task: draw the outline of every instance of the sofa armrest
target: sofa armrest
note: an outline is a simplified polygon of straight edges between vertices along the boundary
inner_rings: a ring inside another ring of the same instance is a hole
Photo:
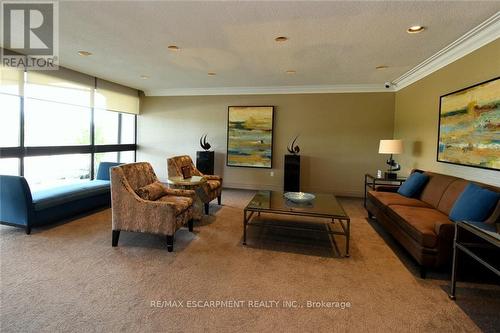
[[[12,224],[20,226],[31,227],[34,217],[34,211],[32,195],[28,183],[24,177],[16,176],[0,175],[0,221],[6,223]]]
[[[437,248],[438,252],[436,260],[436,265],[439,266],[449,263],[451,257],[453,252],[453,242],[455,230],[455,223],[448,221],[443,221],[439,222],[435,222],[434,229],[438,239]]]
[[[434,226],[434,230],[437,236],[441,239],[445,238],[445,239],[449,240],[451,239],[452,240],[454,235],[455,229],[455,225],[453,222],[449,221],[448,222],[442,221],[437,221]]]

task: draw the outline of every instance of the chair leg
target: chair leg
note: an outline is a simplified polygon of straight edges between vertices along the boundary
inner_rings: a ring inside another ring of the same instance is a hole
[[[192,220],[191,218],[188,222],[188,228],[190,232],[193,232],[194,224],[193,218]]]
[[[26,226],[25,229],[25,233],[28,235],[30,235],[31,231],[31,226]]]
[[[118,242],[120,234],[120,230],[112,230],[112,247],[116,247],[118,244]]]
[[[174,239],[173,235],[167,235],[167,248],[168,252],[172,252],[173,250]]]
[[[220,194],[217,198],[218,202],[218,205],[221,205],[221,196]]]
[[[209,214],[209,203],[205,203],[204,206],[206,216],[207,215]]]

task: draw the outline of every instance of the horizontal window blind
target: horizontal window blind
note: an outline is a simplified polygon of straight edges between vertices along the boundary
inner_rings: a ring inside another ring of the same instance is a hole
[[[31,98],[88,107],[92,106],[91,96],[94,88],[94,77],[64,68],[60,67],[58,71],[28,71],[27,74],[25,89],[25,96]]]
[[[60,66],[58,70],[54,71],[26,71],[26,80],[24,70],[4,66],[0,66],[0,93],[7,94],[48,101],[88,107],[93,107],[105,110],[133,114],[139,114],[139,94],[138,90],[98,78],[71,70]]]
[[[24,72],[16,68],[9,67],[1,65],[0,68],[0,93],[15,95],[22,96],[23,94],[23,88]]]
[[[135,114],[139,114],[139,96],[137,90],[104,80],[98,78],[97,81],[94,102],[94,106],[97,108],[113,111]]]

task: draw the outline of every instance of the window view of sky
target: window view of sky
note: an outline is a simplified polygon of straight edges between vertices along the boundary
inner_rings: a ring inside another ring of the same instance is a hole
[[[33,99],[25,98],[25,146],[51,146],[74,145],[86,145],[90,144],[90,119],[91,115],[90,108],[76,106]]]
[[[1,115],[0,128],[0,147],[11,147],[19,145],[20,107],[20,98],[17,96],[8,95],[4,94],[0,94]]]

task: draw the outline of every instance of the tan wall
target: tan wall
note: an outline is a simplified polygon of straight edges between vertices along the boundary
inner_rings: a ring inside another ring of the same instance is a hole
[[[436,161],[438,126],[439,98],[440,96],[495,77],[500,76],[500,39],[491,43],[439,70],[419,81],[401,90],[396,93],[395,120],[395,126],[394,137],[404,139],[406,153],[396,158],[402,165],[403,171],[407,173],[412,168],[418,168],[456,176],[500,186],[500,177],[498,171],[489,170],[443,163]]]
[[[187,153],[194,159],[199,146],[198,139],[204,133],[208,133],[208,139],[216,153],[216,173],[223,175],[226,187],[280,189],[283,183],[283,160],[287,144],[295,135],[301,133],[298,142],[301,149],[302,163],[301,177],[302,189],[308,191],[331,192],[343,195],[361,196],[363,192],[363,174],[384,168],[384,157],[378,154],[378,143],[380,139],[392,137],[394,116],[394,93],[355,93],[351,94],[320,94],[229,96],[143,97],[141,104],[141,113],[138,119],[138,160],[150,161],[160,178],[166,178],[166,157]],[[225,166],[227,119],[227,109],[228,105],[275,105],[273,170],[230,167]],[[270,171],[274,171],[274,177],[270,175]]]

